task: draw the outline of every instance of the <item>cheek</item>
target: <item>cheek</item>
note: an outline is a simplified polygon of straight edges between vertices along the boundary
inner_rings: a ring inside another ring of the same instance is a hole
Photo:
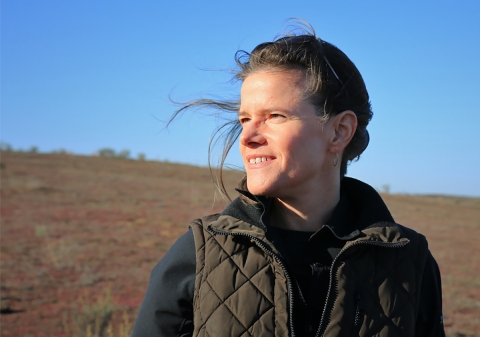
[[[300,137],[291,140],[291,142],[286,145],[290,154],[291,158],[295,161],[297,165],[302,165],[317,164],[320,159],[324,157],[327,150],[326,143],[324,139],[322,139],[321,135],[311,132],[307,132]]]
[[[302,130],[298,130],[297,133],[282,137],[279,141],[283,150],[287,153],[296,158],[299,154],[308,152],[310,147],[311,147],[311,143],[312,139],[307,134],[302,134]]]

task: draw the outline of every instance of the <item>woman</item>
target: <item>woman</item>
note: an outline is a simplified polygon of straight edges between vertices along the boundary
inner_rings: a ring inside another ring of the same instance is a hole
[[[186,106],[205,105],[238,112],[238,119],[231,127],[225,148],[227,152],[239,132],[240,150],[245,165],[246,177],[238,190],[240,195],[222,213],[195,220],[191,224],[191,230],[179,239],[154,269],[131,336],[443,336],[441,287],[438,266],[430,253],[424,236],[395,223],[386,206],[373,188],[357,180],[345,177],[348,163],[358,158],[370,141],[366,127],[372,116],[368,93],[360,73],[346,55],[333,45],[319,39],[313,32],[295,36],[285,36],[258,46],[250,53],[237,54],[238,77],[242,82],[240,103],[200,100]]]

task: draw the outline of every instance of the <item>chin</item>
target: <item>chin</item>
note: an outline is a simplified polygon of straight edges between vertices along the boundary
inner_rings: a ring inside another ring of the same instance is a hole
[[[263,181],[256,181],[253,179],[254,181],[249,181],[247,177],[247,187],[250,193],[254,195],[258,195],[272,197],[274,193],[274,189],[272,185],[267,182]]]

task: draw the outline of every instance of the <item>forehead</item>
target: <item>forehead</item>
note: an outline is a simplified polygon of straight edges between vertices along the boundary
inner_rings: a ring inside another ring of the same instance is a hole
[[[245,83],[260,79],[274,82],[277,81],[282,81],[284,85],[295,86],[304,86],[306,83],[307,74],[303,71],[298,69],[268,68],[267,68],[265,69],[256,71],[248,75],[243,81],[242,88]]]
[[[281,70],[275,69],[255,72],[246,77],[242,85],[241,92],[241,110],[247,105],[255,104],[284,103],[294,103],[302,100],[306,90],[306,76],[304,72],[296,70]]]

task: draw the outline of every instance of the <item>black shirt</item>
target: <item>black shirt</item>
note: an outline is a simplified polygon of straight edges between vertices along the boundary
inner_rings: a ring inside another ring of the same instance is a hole
[[[346,239],[337,237],[331,229],[342,228],[344,232],[354,228],[348,211],[349,207],[347,198],[343,195],[332,216],[326,225],[316,232],[306,232],[277,228],[271,225],[267,226],[270,238],[285,260],[296,287],[294,301],[295,331],[298,336],[315,336],[318,328],[328,292],[331,266],[333,261],[346,243]]]

